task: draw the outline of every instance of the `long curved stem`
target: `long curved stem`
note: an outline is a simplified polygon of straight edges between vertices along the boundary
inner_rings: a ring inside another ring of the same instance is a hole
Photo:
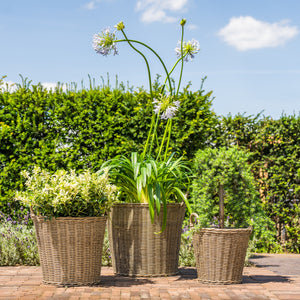
[[[168,75],[169,77],[171,74],[174,70],[179,62],[184,59],[187,54],[186,52],[186,54],[178,59],[172,68]],[[167,79],[167,77],[164,83],[165,84]]]
[[[141,44],[143,46],[147,48],[158,58],[162,65],[166,74],[166,79],[163,85],[162,92],[163,90],[165,85],[167,80],[168,80],[168,82],[170,90],[171,90],[172,84],[171,86],[171,82],[168,71],[163,61],[159,55],[158,55],[156,51],[154,51],[151,47],[144,43],[136,40],[126,39],[124,40],[117,40],[114,42],[121,42],[126,41],[128,42]]]
[[[121,30],[125,38],[125,39],[132,48],[144,58],[147,68],[149,80],[149,87],[150,91],[151,99],[153,99],[152,84],[151,80],[151,76],[149,64],[145,56],[142,52],[135,48],[127,37],[123,29]]]

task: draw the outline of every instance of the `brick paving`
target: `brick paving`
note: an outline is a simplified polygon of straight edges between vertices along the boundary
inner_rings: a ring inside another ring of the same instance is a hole
[[[31,300],[36,299],[67,299],[71,300],[82,299],[175,299],[209,299],[213,300],[222,299],[268,299],[272,300],[279,299],[300,299],[300,275],[280,275],[272,271],[265,268],[255,267],[245,267],[243,274],[243,283],[232,285],[212,285],[200,283],[197,279],[196,268],[180,268],[180,274],[176,276],[166,277],[142,278],[134,278],[118,276],[114,275],[112,268],[107,267],[103,267],[101,273],[101,283],[96,286],[64,287],[59,287],[51,285],[44,285],[42,281],[41,267],[18,266],[16,267],[0,267],[0,299],[27,299]]]

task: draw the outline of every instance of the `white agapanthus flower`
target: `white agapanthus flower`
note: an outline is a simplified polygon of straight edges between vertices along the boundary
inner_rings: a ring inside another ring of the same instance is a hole
[[[189,58],[191,62],[194,58],[194,55],[198,53],[200,50],[199,42],[197,40],[193,39],[192,40],[187,42],[183,42],[182,47],[183,52],[182,56],[184,56],[184,61],[188,62]],[[178,41],[178,45],[175,49],[175,51],[178,57],[181,57],[181,43],[182,42]]]
[[[97,34],[94,34],[93,39],[93,47],[96,52],[104,56],[110,55],[112,51],[114,55],[118,54],[117,48],[115,43],[116,39],[115,31],[111,32],[111,30],[109,27]]]
[[[161,113],[161,119],[167,120],[168,119],[172,119],[175,115],[180,105],[180,101],[172,101],[172,97],[163,95],[160,95],[160,99],[159,100],[155,98],[153,100],[154,108],[153,110],[155,114],[157,114]]]
[[[176,112],[178,109],[180,105],[180,102],[179,101],[175,101],[169,105],[162,114],[161,117],[161,119],[166,119],[164,120],[171,119],[175,116]]]

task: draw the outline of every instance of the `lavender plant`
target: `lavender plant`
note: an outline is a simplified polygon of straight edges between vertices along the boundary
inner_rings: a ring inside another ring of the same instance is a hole
[[[39,265],[39,259],[36,239],[34,229],[30,221],[29,211],[24,210],[22,206],[19,213],[14,212],[12,216],[10,215],[6,215],[0,211],[0,266],[15,265]]]
[[[162,207],[163,215],[163,222],[162,231],[166,226],[167,202],[175,202],[184,201],[189,211],[190,211],[189,203],[184,193],[188,186],[190,170],[187,163],[183,161],[182,157],[178,159],[174,159],[174,153],[170,155],[170,141],[172,129],[172,120],[176,113],[180,107],[180,102],[178,96],[182,78],[184,63],[193,59],[195,54],[200,50],[199,43],[195,40],[186,42],[183,40],[184,36],[184,27],[187,21],[183,18],[180,23],[181,25],[181,39],[175,50],[178,57],[170,72],[160,56],[151,47],[144,43],[136,40],[129,39],[125,32],[125,26],[122,21],[116,25],[114,31],[108,28],[93,36],[93,46],[96,52],[104,56],[111,54],[118,54],[116,43],[125,42],[144,59],[147,69],[149,84],[150,95],[153,106],[152,117],[150,127],[145,145],[142,153],[132,152],[129,159],[127,156],[118,156],[104,165],[109,167],[114,183],[120,188],[120,199],[129,202],[149,203],[150,216],[153,223],[155,213],[160,214]],[[140,46],[149,50],[154,54],[161,64],[165,73],[165,80],[160,89],[158,96],[154,97],[152,85],[150,66],[147,57],[135,46]],[[170,76],[179,63],[181,65],[179,79],[177,88],[172,84]],[[158,137],[158,128],[161,124],[165,125],[164,132],[162,138]],[[116,32],[118,31],[122,33],[124,39],[117,39]]]

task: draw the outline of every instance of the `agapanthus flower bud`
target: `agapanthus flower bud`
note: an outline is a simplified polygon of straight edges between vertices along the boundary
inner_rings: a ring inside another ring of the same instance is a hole
[[[120,31],[121,30],[125,28],[125,26],[123,22],[122,21],[120,22],[116,25],[114,27],[118,30]]]
[[[94,34],[93,39],[93,47],[96,52],[105,56],[109,55],[113,50],[115,56],[118,53],[115,42],[116,40],[115,30],[113,33],[110,28],[107,28],[97,34]]]
[[[192,40],[187,42],[183,42],[182,46],[182,50],[183,52],[181,55],[181,43],[182,42],[178,41],[178,45],[175,49],[175,51],[178,57],[184,56],[184,60],[187,61],[190,59],[190,61],[192,61],[194,57],[194,55],[198,53],[200,49],[199,43],[197,40],[193,39]]]

